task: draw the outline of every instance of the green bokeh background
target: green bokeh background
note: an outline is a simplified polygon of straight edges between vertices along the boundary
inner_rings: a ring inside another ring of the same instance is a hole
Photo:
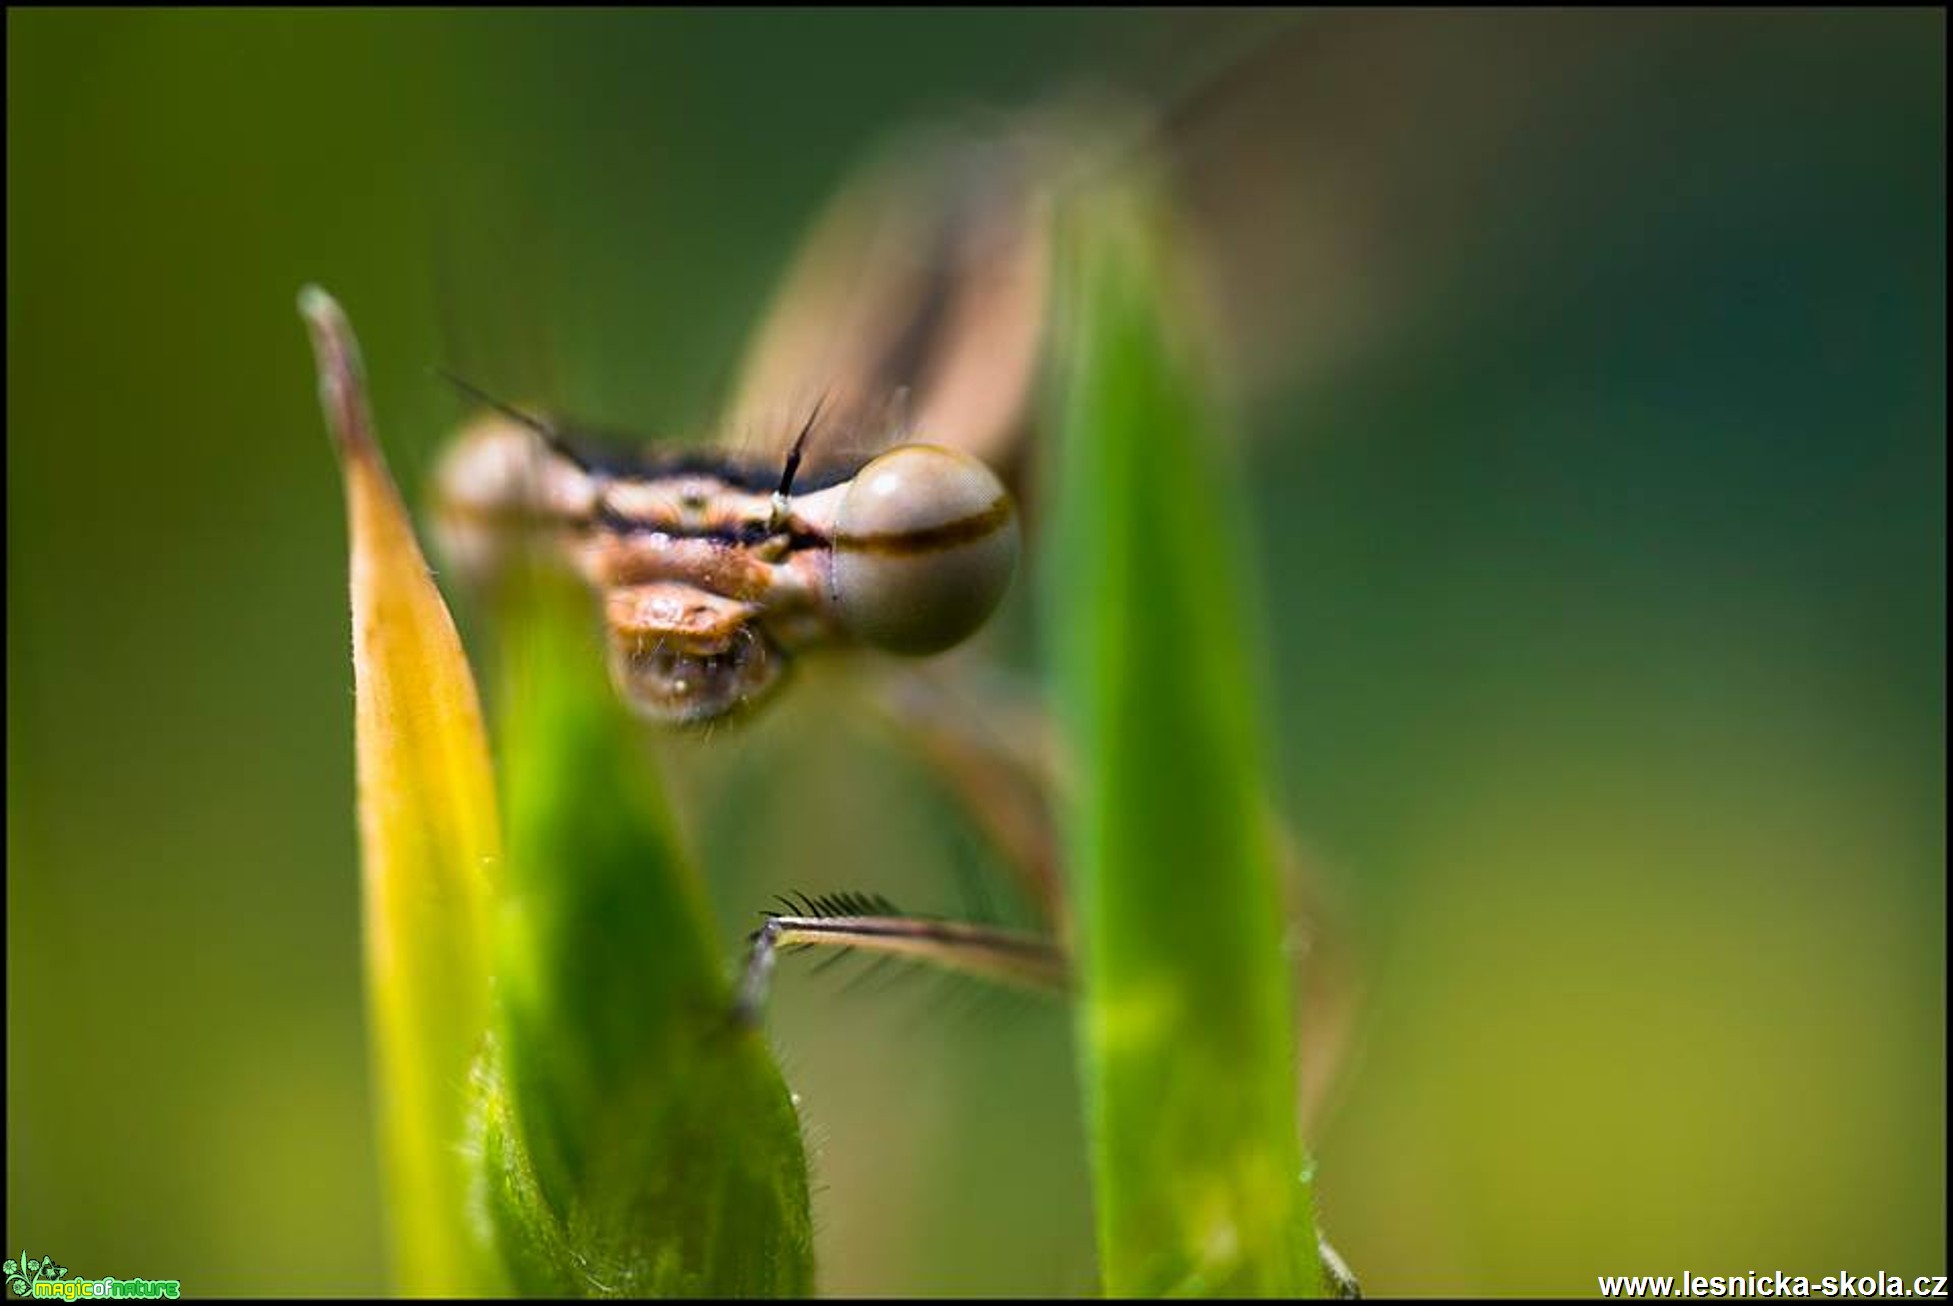
[[[1357,1043],[1315,1139],[1324,1222],[1371,1291],[1592,1292],[1595,1274],[1946,1270],[1944,15],[1917,13],[1662,17],[1329,16],[1283,38],[1301,70],[1206,147],[1252,163],[1189,165],[1262,225],[1248,317],[1279,321],[1251,342],[1279,363],[1243,412],[1280,751],[1275,787],[1348,914],[1365,984]],[[1086,70],[1146,67],[1203,29],[1169,14],[8,13],[8,1246],[89,1275],[178,1277],[192,1294],[378,1292],[384,1284],[360,1000],[343,523],[293,293],[315,279],[343,300],[364,339],[386,446],[411,497],[458,410],[428,362],[634,430],[702,430],[794,237],[862,147],[930,110],[1025,102]],[[1094,1283],[1083,1154],[1064,1011],[911,991],[859,992],[788,969],[771,1026],[813,1132],[823,1287],[833,1291],[1082,1292]],[[901,758],[821,702],[818,678],[753,730],[665,750],[720,905],[728,950],[772,888],[882,890],[915,907],[954,910],[975,845]]]

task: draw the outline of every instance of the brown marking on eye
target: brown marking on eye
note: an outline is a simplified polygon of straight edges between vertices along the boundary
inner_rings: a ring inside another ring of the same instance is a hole
[[[1013,503],[1006,494],[980,512],[932,526],[863,534],[836,534],[833,543],[838,550],[887,556],[909,556],[946,551],[987,538],[1008,524],[1013,514]]]

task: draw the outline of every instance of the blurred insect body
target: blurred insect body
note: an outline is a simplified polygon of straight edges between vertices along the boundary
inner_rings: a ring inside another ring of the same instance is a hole
[[[724,427],[731,437],[769,429],[773,453],[737,448],[601,452],[555,421],[498,403],[464,430],[441,466],[436,514],[444,553],[475,578],[493,578],[515,550],[537,546],[583,579],[599,597],[614,684],[635,711],[662,725],[701,726],[753,712],[780,692],[793,661],[821,650],[867,649],[910,656],[941,652],[974,634],[1000,602],[1016,565],[1021,523],[1008,483],[1023,484],[1028,407],[1045,349],[1052,298],[1052,206],[1058,178],[1077,177],[1081,155],[1023,128],[1002,135],[938,137],[888,156],[840,194],[804,245],[754,343]],[[898,956],[996,981],[1054,990],[1068,985],[1064,898],[1048,799],[1050,768],[1012,752],[923,677],[898,677],[877,704],[996,842],[1043,918],[1043,933],[911,916],[868,894],[799,897],[757,930],[737,997],[741,1016],[757,1020],[779,952],[819,946]],[[1355,1285],[1325,1248],[1328,1279],[1348,1293]]]
[[[972,634],[1000,602],[1013,572],[1019,544],[1018,508],[993,465],[1007,471],[1039,352],[1047,295],[1048,236],[1021,148],[987,141],[886,169],[844,195],[810,241],[756,342],[724,431],[773,430],[772,453],[731,448],[596,453],[552,421],[502,405],[462,433],[440,469],[437,513],[445,554],[476,577],[492,576],[512,548],[541,541],[602,597],[614,681],[630,705],[659,724],[703,725],[750,711],[770,699],[796,656],[823,648],[865,647],[908,656],[940,652]]]
[[[493,418],[467,432],[450,463],[442,521],[452,554],[480,566],[496,545],[481,534],[503,528],[511,517],[552,534],[565,560],[602,596],[613,678],[627,701],[656,722],[685,725],[705,724],[760,705],[779,687],[788,658],[813,648],[854,643],[899,653],[930,653],[960,641],[991,613],[1011,576],[1019,544],[1016,510],[1009,493],[983,463],[953,449],[913,442],[890,449],[843,481],[797,495],[792,457],[770,485],[764,467],[688,456],[608,466],[571,453],[556,438],[538,460],[533,433]]]
[[[490,410],[462,430],[439,467],[435,513],[443,554],[474,581],[491,582],[518,552],[535,549],[582,578],[599,599],[613,683],[631,708],[662,726],[703,727],[754,712],[779,694],[795,661],[824,650],[922,655],[944,651],[976,632],[999,603],[1014,571],[1022,531],[1013,486],[1026,482],[1030,400],[1046,354],[1054,299],[1054,210],[1069,186],[1089,185],[1148,135],[1135,121],[1072,103],[1046,117],[981,132],[936,128],[897,140],[839,192],[802,245],[751,346],[716,446],[605,450],[550,417],[527,413],[450,378]],[[872,708],[962,803],[1016,874],[1048,932],[1033,945],[1010,932],[863,910],[864,899],[816,898],[772,917],[758,934],[740,998],[743,1010],[757,1017],[777,948],[839,947],[906,956],[996,979],[1054,987],[1064,984],[1065,899],[1047,793],[1058,783],[1048,753],[1018,747],[986,722],[994,710],[886,658]]]
[[[802,248],[752,346],[718,447],[604,452],[552,420],[504,404],[454,379],[491,410],[463,430],[440,465],[435,513],[443,554],[475,582],[492,582],[518,552],[534,549],[583,578],[599,599],[614,684],[632,709],[663,726],[700,727],[750,714],[779,693],[795,660],[822,650],[866,649],[912,657],[949,649],[979,628],[1004,596],[1020,546],[1019,509],[1004,480],[1020,480],[1028,403],[1043,351],[1051,289],[1049,189],[1060,155],[1045,137],[1021,128],[1001,135],[933,134],[890,151],[839,194]],[[1045,791],[1052,778],[1003,751],[942,695],[915,681],[876,702],[986,829],[998,835],[1051,932],[1034,943],[985,927],[919,921],[838,898],[811,899],[762,930],[742,993],[742,1009],[756,1016],[776,946],[852,946],[1052,988],[1063,983],[1063,900]],[[732,442],[756,429],[775,433],[756,445]]]
[[[908,656],[940,652],[973,634],[998,604],[1014,570],[1020,536],[1017,505],[1004,480],[1022,482],[1029,401],[1044,351],[1052,299],[1051,207],[1057,177],[1076,176],[1081,155],[1022,125],[985,135],[936,131],[900,142],[839,193],[802,247],[753,344],[723,429],[775,433],[754,446],[601,453],[548,418],[525,413],[456,382],[492,410],[463,430],[440,467],[436,513],[444,554],[477,581],[491,581],[517,551],[536,547],[580,576],[600,598],[612,678],[626,703],[658,724],[701,727],[754,711],[779,692],[795,659],[822,650],[869,649]],[[774,919],[759,933],[740,1002],[756,1016],[777,947],[843,946],[924,958],[940,966],[1053,987],[1063,984],[1064,899],[1046,793],[1054,780],[1043,763],[1005,749],[956,696],[899,673],[874,703],[1003,849],[1050,932],[1033,947],[1005,932],[863,911],[836,898]]]

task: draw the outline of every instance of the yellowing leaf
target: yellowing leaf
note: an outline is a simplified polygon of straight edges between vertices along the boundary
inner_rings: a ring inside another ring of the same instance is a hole
[[[300,295],[300,310],[312,334],[324,410],[344,474],[349,524],[359,810],[369,1013],[394,1261],[399,1288],[416,1295],[481,1293],[501,1286],[483,1231],[471,1216],[471,1185],[480,1161],[470,1143],[472,1075],[489,1024],[488,921],[500,851],[492,770],[474,681],[446,605],[437,591],[375,440],[356,341],[337,303],[315,287]]]

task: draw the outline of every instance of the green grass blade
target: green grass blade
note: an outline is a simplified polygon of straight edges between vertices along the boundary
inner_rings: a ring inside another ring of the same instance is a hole
[[[699,884],[681,851],[637,725],[625,719],[603,673],[586,595],[535,585],[510,612],[502,739],[509,860],[502,861],[495,785],[472,674],[374,439],[355,342],[337,304],[313,288],[300,297],[318,357],[322,400],[345,474],[350,525],[365,927],[381,1134],[398,1283],[410,1295],[475,1295],[517,1290],[544,1295],[806,1295],[813,1283],[806,1163],[796,1114],[760,1036],[732,1019],[733,997]]]
[[[795,1110],[759,1033],[732,1020],[733,996],[700,884],[681,848],[648,754],[643,725],[627,718],[606,678],[589,597],[536,584],[505,615],[505,665],[499,711],[509,846],[508,896],[498,922],[499,1054],[489,1068],[485,1141],[490,1165],[489,1208],[521,1289],[555,1295],[802,1295],[813,1286],[806,1164]]]
[[[1065,834],[1076,899],[1081,1072],[1092,1152],[1103,1284],[1110,1295],[1319,1295],[1322,1285],[1295,1112],[1296,1040],[1273,843],[1266,822],[1264,754],[1237,494],[1229,493],[1213,412],[1195,367],[1174,337],[1165,234],[1135,191],[1084,196],[1065,229],[1069,273],[1056,520],[1042,594],[1055,641],[1055,689],[1079,783]]]
[[[384,1176],[396,1280],[407,1294],[438,1295],[492,1292],[502,1286],[481,1226],[469,1216],[476,1166],[468,1145],[472,1117],[470,1075],[489,1026],[488,921],[500,851],[493,777],[473,676],[373,435],[356,343],[341,310],[324,292],[308,287],[299,300],[317,355],[322,403],[344,475],[349,522],[359,815],[369,1015]]]

